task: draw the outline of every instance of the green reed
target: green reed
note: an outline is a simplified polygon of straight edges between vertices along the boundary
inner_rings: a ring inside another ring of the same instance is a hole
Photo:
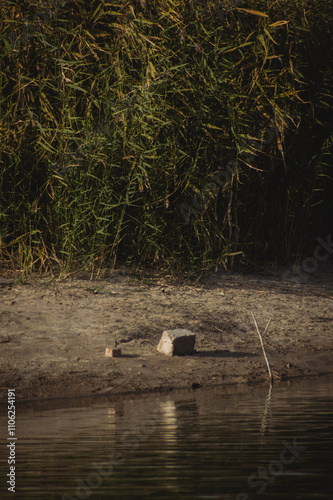
[[[3,0],[1,7],[0,111],[1,115],[0,256],[2,266],[18,268],[22,271],[83,268],[91,270],[121,262],[159,266],[176,270],[230,266],[239,258],[284,260],[305,251],[321,220],[321,231],[328,231],[332,181],[332,1],[250,1],[244,2],[180,0],[103,1],[57,0],[24,2]],[[223,182],[215,183],[220,173],[227,172]]]

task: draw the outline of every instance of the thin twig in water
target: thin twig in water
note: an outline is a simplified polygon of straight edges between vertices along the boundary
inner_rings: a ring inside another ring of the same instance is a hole
[[[261,344],[264,356],[267,366],[270,378],[271,385],[273,385],[273,376],[271,371],[270,364],[267,357],[263,341],[262,337],[260,333],[256,319],[253,312],[251,311],[255,324],[256,328]],[[264,333],[265,334],[268,328],[271,318],[270,318],[267,323],[265,328]]]

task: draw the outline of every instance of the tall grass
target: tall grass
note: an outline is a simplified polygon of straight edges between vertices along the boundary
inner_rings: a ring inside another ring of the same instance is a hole
[[[321,220],[321,231],[327,231],[330,223],[332,176],[332,41],[333,1],[322,0],[220,2],[196,0],[85,1],[81,0],[17,1],[2,0],[1,8],[0,111],[1,115],[0,256],[2,265],[29,270],[47,271],[55,266],[92,269],[115,264],[117,259],[131,263],[162,266],[178,270],[190,267],[205,268],[231,265],[238,258],[285,259],[304,250]],[[215,176],[232,164],[227,183],[216,185]],[[264,130],[275,131],[270,143],[262,137]],[[208,184],[213,194],[205,198]]]

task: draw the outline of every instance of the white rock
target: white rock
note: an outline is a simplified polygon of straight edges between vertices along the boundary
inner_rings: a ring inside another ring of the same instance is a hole
[[[168,356],[185,355],[189,355],[194,353],[195,339],[196,338],[195,334],[188,330],[184,329],[176,329],[174,330],[168,330],[164,331],[161,338],[157,348],[158,351]]]

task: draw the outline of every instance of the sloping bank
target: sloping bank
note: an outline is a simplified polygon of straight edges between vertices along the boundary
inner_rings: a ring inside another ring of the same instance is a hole
[[[139,280],[121,271],[107,272],[99,282],[75,278],[61,282],[47,279],[35,279],[24,285],[4,280],[0,284],[1,348],[0,353],[1,375],[1,401],[6,401],[7,389],[15,389],[17,400],[64,398],[169,390],[176,388],[192,388],[240,383],[269,383],[267,370],[250,311],[256,315],[261,331],[271,317],[270,326],[263,338],[276,382],[290,378],[319,375],[333,372],[332,358],[333,342],[333,306],[332,273],[326,270],[310,276],[306,284],[290,282],[273,274],[263,276],[234,274],[227,272],[216,274],[194,284],[158,277]],[[192,356],[169,358],[157,352],[156,348],[163,330],[169,328],[187,328],[196,333],[196,353]],[[112,346],[116,339],[123,355],[119,358],[105,358],[105,348]]]

